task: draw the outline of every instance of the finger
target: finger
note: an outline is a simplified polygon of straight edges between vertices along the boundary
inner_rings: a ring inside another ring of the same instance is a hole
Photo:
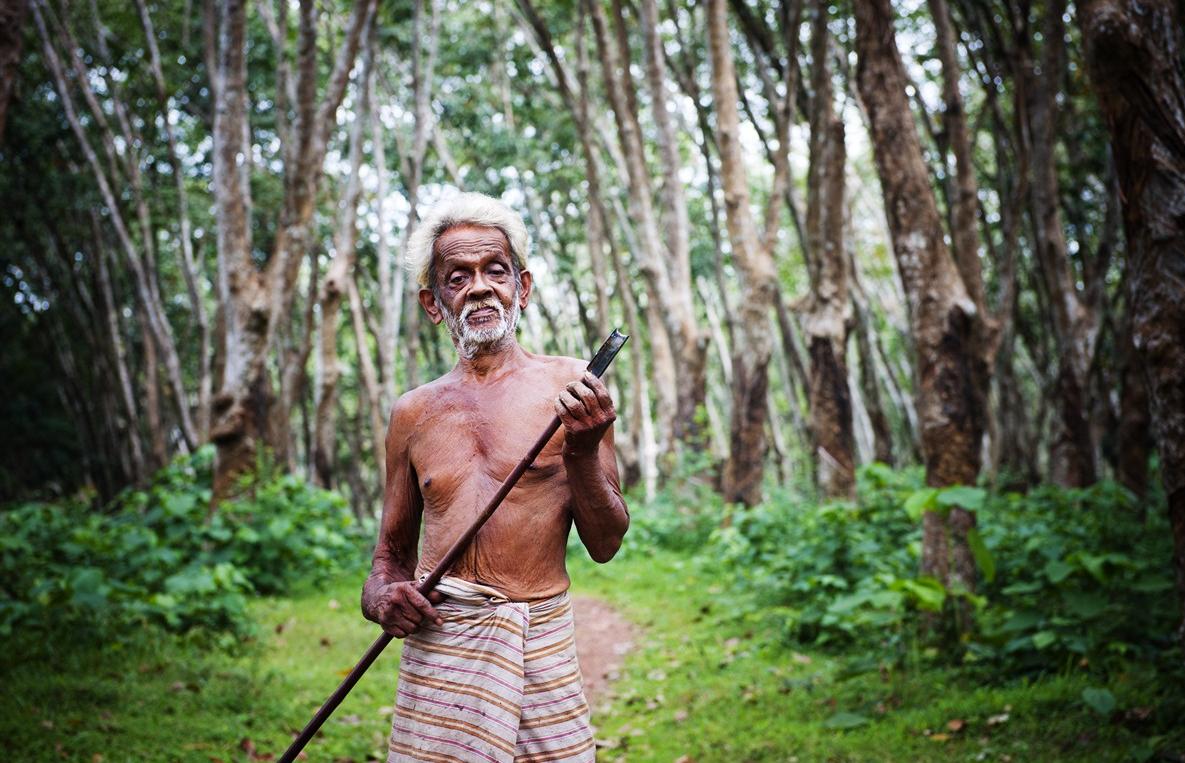
[[[598,378],[590,373],[585,373],[585,383],[594,393],[598,402],[603,409],[610,410],[614,408],[612,399],[605,384]]]
[[[434,604],[439,604],[443,602],[446,598],[444,594],[438,591],[434,590],[427,594],[427,598]]]
[[[599,405],[595,391],[590,388],[585,382],[574,382],[569,385],[569,389],[575,397],[579,399],[589,413],[594,415]]]
[[[577,426],[577,423],[569,411],[557,397],[554,403],[554,407],[556,414],[560,419],[565,428],[570,430]]]
[[[413,633],[418,627],[418,622],[414,622],[405,615],[401,613],[392,618],[389,626],[402,630],[407,634]]]
[[[439,625],[442,624],[442,619],[427,598],[417,592],[411,598],[411,602],[416,609],[421,623],[426,619]]]
[[[558,397],[559,402],[566,408],[573,418],[578,419],[587,416],[588,412],[583,403],[569,391],[566,388]]]
[[[384,626],[384,631],[394,637],[400,639],[405,638],[408,634],[407,630],[393,626]]]

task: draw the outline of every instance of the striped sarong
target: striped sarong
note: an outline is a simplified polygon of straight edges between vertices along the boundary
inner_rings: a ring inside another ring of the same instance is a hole
[[[388,763],[415,761],[479,763],[541,763],[545,761],[595,761],[595,751],[589,713],[576,655],[572,611],[567,592],[536,602],[511,602],[495,589],[454,578],[444,578],[436,589],[449,597],[436,608],[444,622],[440,627],[430,624],[404,640]]]

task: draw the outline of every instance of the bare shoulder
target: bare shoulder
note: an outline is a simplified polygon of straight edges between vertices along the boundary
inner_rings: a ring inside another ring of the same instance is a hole
[[[436,407],[435,403],[441,395],[452,389],[453,384],[447,373],[446,375],[405,392],[397,399],[392,408],[389,422],[390,430],[405,429],[421,425]]]
[[[546,379],[562,387],[569,382],[580,378],[588,367],[587,361],[565,356],[533,355],[529,356],[536,367],[535,373],[542,379]]]

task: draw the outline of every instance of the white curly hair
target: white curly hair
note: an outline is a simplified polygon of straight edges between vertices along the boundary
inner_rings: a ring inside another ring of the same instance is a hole
[[[429,279],[435,242],[450,227],[464,224],[496,228],[506,235],[515,267],[520,272],[526,269],[530,242],[528,231],[521,216],[500,200],[483,194],[472,192],[462,192],[448,197],[435,204],[421,221],[409,239],[405,256],[406,266],[421,288],[430,288]]]

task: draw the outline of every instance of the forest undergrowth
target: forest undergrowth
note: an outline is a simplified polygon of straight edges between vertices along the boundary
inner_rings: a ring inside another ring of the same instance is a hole
[[[921,487],[920,473],[872,466],[861,471],[858,501],[822,505],[787,489],[752,509],[730,509],[693,475],[681,476],[653,502],[632,501],[633,526],[617,559],[595,566],[574,543],[570,554],[574,591],[608,600],[638,626],[634,648],[608,695],[593,708],[601,759],[610,761],[1181,760],[1185,747],[1182,659],[1170,636],[1178,616],[1166,570],[1169,542],[1158,497],[1145,506],[1110,482],[1077,492],[1044,487],[1016,495],[971,487],[933,491]],[[352,529],[340,499],[281,475],[262,480],[252,496],[204,525],[202,457],[173,465],[146,490],[130,492],[94,519],[81,522],[68,506],[40,504],[6,510],[0,568],[6,648],[0,660],[0,733],[10,759],[36,761],[267,760],[276,755],[376,635],[355,604],[367,561],[365,531]],[[918,524],[910,515],[956,501],[978,506],[980,583],[975,593],[949,590],[917,574]],[[393,701],[396,656],[393,649],[361,683],[310,749],[310,760],[381,759]],[[923,637],[924,623],[952,623],[956,611],[964,620]]]

